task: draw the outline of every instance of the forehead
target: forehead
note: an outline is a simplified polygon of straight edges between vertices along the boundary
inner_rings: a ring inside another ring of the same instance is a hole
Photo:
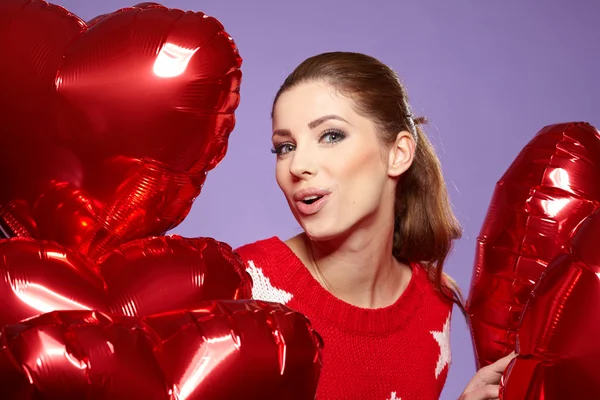
[[[317,81],[313,82],[302,83],[282,93],[278,99],[273,112],[273,126],[282,128],[300,124],[306,125],[309,122],[326,115],[337,115],[349,121],[358,118],[359,116],[354,109],[352,100],[336,91],[332,86],[324,82]]]

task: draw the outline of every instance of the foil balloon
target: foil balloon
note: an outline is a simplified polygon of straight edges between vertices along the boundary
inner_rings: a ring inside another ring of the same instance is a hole
[[[250,298],[251,292],[251,279],[244,269],[243,263],[227,244],[208,238],[188,239],[176,236],[146,238],[124,244],[106,255],[98,263],[53,242],[38,241],[28,238],[14,238],[0,241],[0,300],[3,306],[0,310],[0,327],[55,310],[96,310],[129,316],[143,316],[172,310],[197,307],[205,300]]]
[[[201,399],[253,398],[262,399],[314,399],[322,362],[321,357],[322,342],[305,317],[280,304],[252,301],[207,302],[205,306],[188,312],[180,311],[147,317],[142,320],[163,338],[160,347],[155,353],[158,361],[178,398]]]
[[[281,305],[247,300],[207,302],[196,310],[166,313],[139,319],[114,316],[93,311],[69,311],[55,312],[5,327],[0,338],[0,389],[4,399],[26,399],[75,398],[114,399],[136,398],[174,400],[178,399],[199,400],[245,398],[305,400],[314,398],[321,367],[321,340],[303,316]]]
[[[89,25],[63,8],[38,0],[3,0],[0,4],[0,53],[10,56],[0,58],[0,91],[6,95],[0,111],[0,181],[4,182],[0,200],[0,225],[5,236],[24,236],[42,240],[54,240],[95,260],[129,240],[163,234],[183,220],[201,189],[207,173],[218,164],[226,153],[228,138],[235,124],[234,111],[238,107],[241,59],[232,39],[217,20],[199,12],[186,12],[151,3],[144,3],[95,18]],[[69,216],[68,229],[59,233],[52,228],[61,218],[53,216],[52,203],[58,208],[64,201],[71,207],[85,207]]]
[[[12,201],[0,209],[0,212],[2,224],[0,224],[0,238],[3,239],[14,237],[32,237],[33,235],[37,235],[37,226],[36,222],[33,218],[32,211],[28,203],[22,200],[15,200],[17,201]]]
[[[578,226],[597,209],[600,203],[600,146],[600,132],[587,123],[564,123],[544,127],[522,150],[498,182],[477,241],[476,253],[470,290],[466,305],[478,368],[491,363],[515,350],[515,340],[523,310],[538,279],[555,256],[567,249]]]
[[[98,264],[98,269],[106,284],[109,307],[112,313],[130,316],[144,316],[184,308],[195,308],[206,300],[246,299],[251,297],[252,284],[242,260],[235,254],[230,246],[210,238],[184,238],[175,235],[162,237],[140,239],[125,244],[103,257]]]
[[[102,279],[92,271],[89,261],[77,254],[70,252],[63,247],[51,242],[41,242],[26,238],[0,239],[0,304],[0,327],[18,322],[23,319],[56,310],[87,310],[94,309],[109,310]]]
[[[568,254],[559,255],[550,264],[541,276],[524,311],[516,342],[517,357],[511,361],[504,375],[501,388],[501,398],[505,400],[531,400],[588,399],[597,398],[600,393],[600,369],[598,365],[600,358],[600,233],[600,210],[585,220],[574,237]]]
[[[139,398],[155,400],[170,399],[164,376],[153,355],[153,347],[157,344],[148,333],[144,325],[133,319],[115,319],[109,315],[94,311],[64,311],[49,313],[17,324],[4,327],[0,335],[0,389],[3,399],[116,399]]]
[[[25,213],[20,210],[11,211],[11,215],[15,220],[22,221],[30,215],[34,220],[37,233],[25,236],[32,237],[42,237],[48,241],[53,241],[71,249],[76,248],[96,221],[98,214],[102,208],[102,204],[91,197],[88,193],[72,184],[65,182],[53,181],[35,203],[29,213]]]

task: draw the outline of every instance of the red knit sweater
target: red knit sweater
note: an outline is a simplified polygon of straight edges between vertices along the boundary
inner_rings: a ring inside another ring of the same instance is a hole
[[[419,400],[438,399],[446,378],[450,361],[449,333],[452,304],[442,298],[429,282],[425,270],[417,264],[412,264],[412,277],[405,291],[393,305],[378,309],[362,309],[339,300],[322,287],[284,242],[275,237],[243,246],[236,250],[245,262],[254,284],[253,295],[254,299],[283,303],[308,317],[316,331],[322,336],[324,342],[323,357],[323,366],[317,393],[317,400]]]

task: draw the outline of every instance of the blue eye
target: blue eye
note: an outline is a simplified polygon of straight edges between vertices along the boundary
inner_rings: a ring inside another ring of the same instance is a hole
[[[293,144],[289,143],[283,143],[278,145],[277,145],[272,148],[271,151],[274,154],[281,155],[286,154],[294,150],[295,146]]]
[[[328,144],[333,144],[339,142],[344,139],[345,139],[346,135],[341,131],[334,129],[330,130],[328,130],[321,136],[320,141],[324,142]]]

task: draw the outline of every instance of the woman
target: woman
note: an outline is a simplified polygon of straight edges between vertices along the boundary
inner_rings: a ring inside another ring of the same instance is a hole
[[[405,91],[394,72],[376,59],[358,53],[334,52],[317,55],[306,60],[286,79],[275,98],[272,112],[273,150],[276,155],[276,179],[304,233],[283,242],[275,237],[241,247],[237,251],[246,263],[254,282],[253,298],[284,303],[307,316],[324,340],[323,367],[317,395],[318,399],[437,399],[445,382],[450,361],[449,330],[453,302],[462,308],[460,292],[454,283],[441,272],[453,240],[460,237],[460,228],[452,212],[437,156],[410,109]],[[499,377],[508,362],[506,358],[478,372],[460,398],[466,399],[497,398]]]

